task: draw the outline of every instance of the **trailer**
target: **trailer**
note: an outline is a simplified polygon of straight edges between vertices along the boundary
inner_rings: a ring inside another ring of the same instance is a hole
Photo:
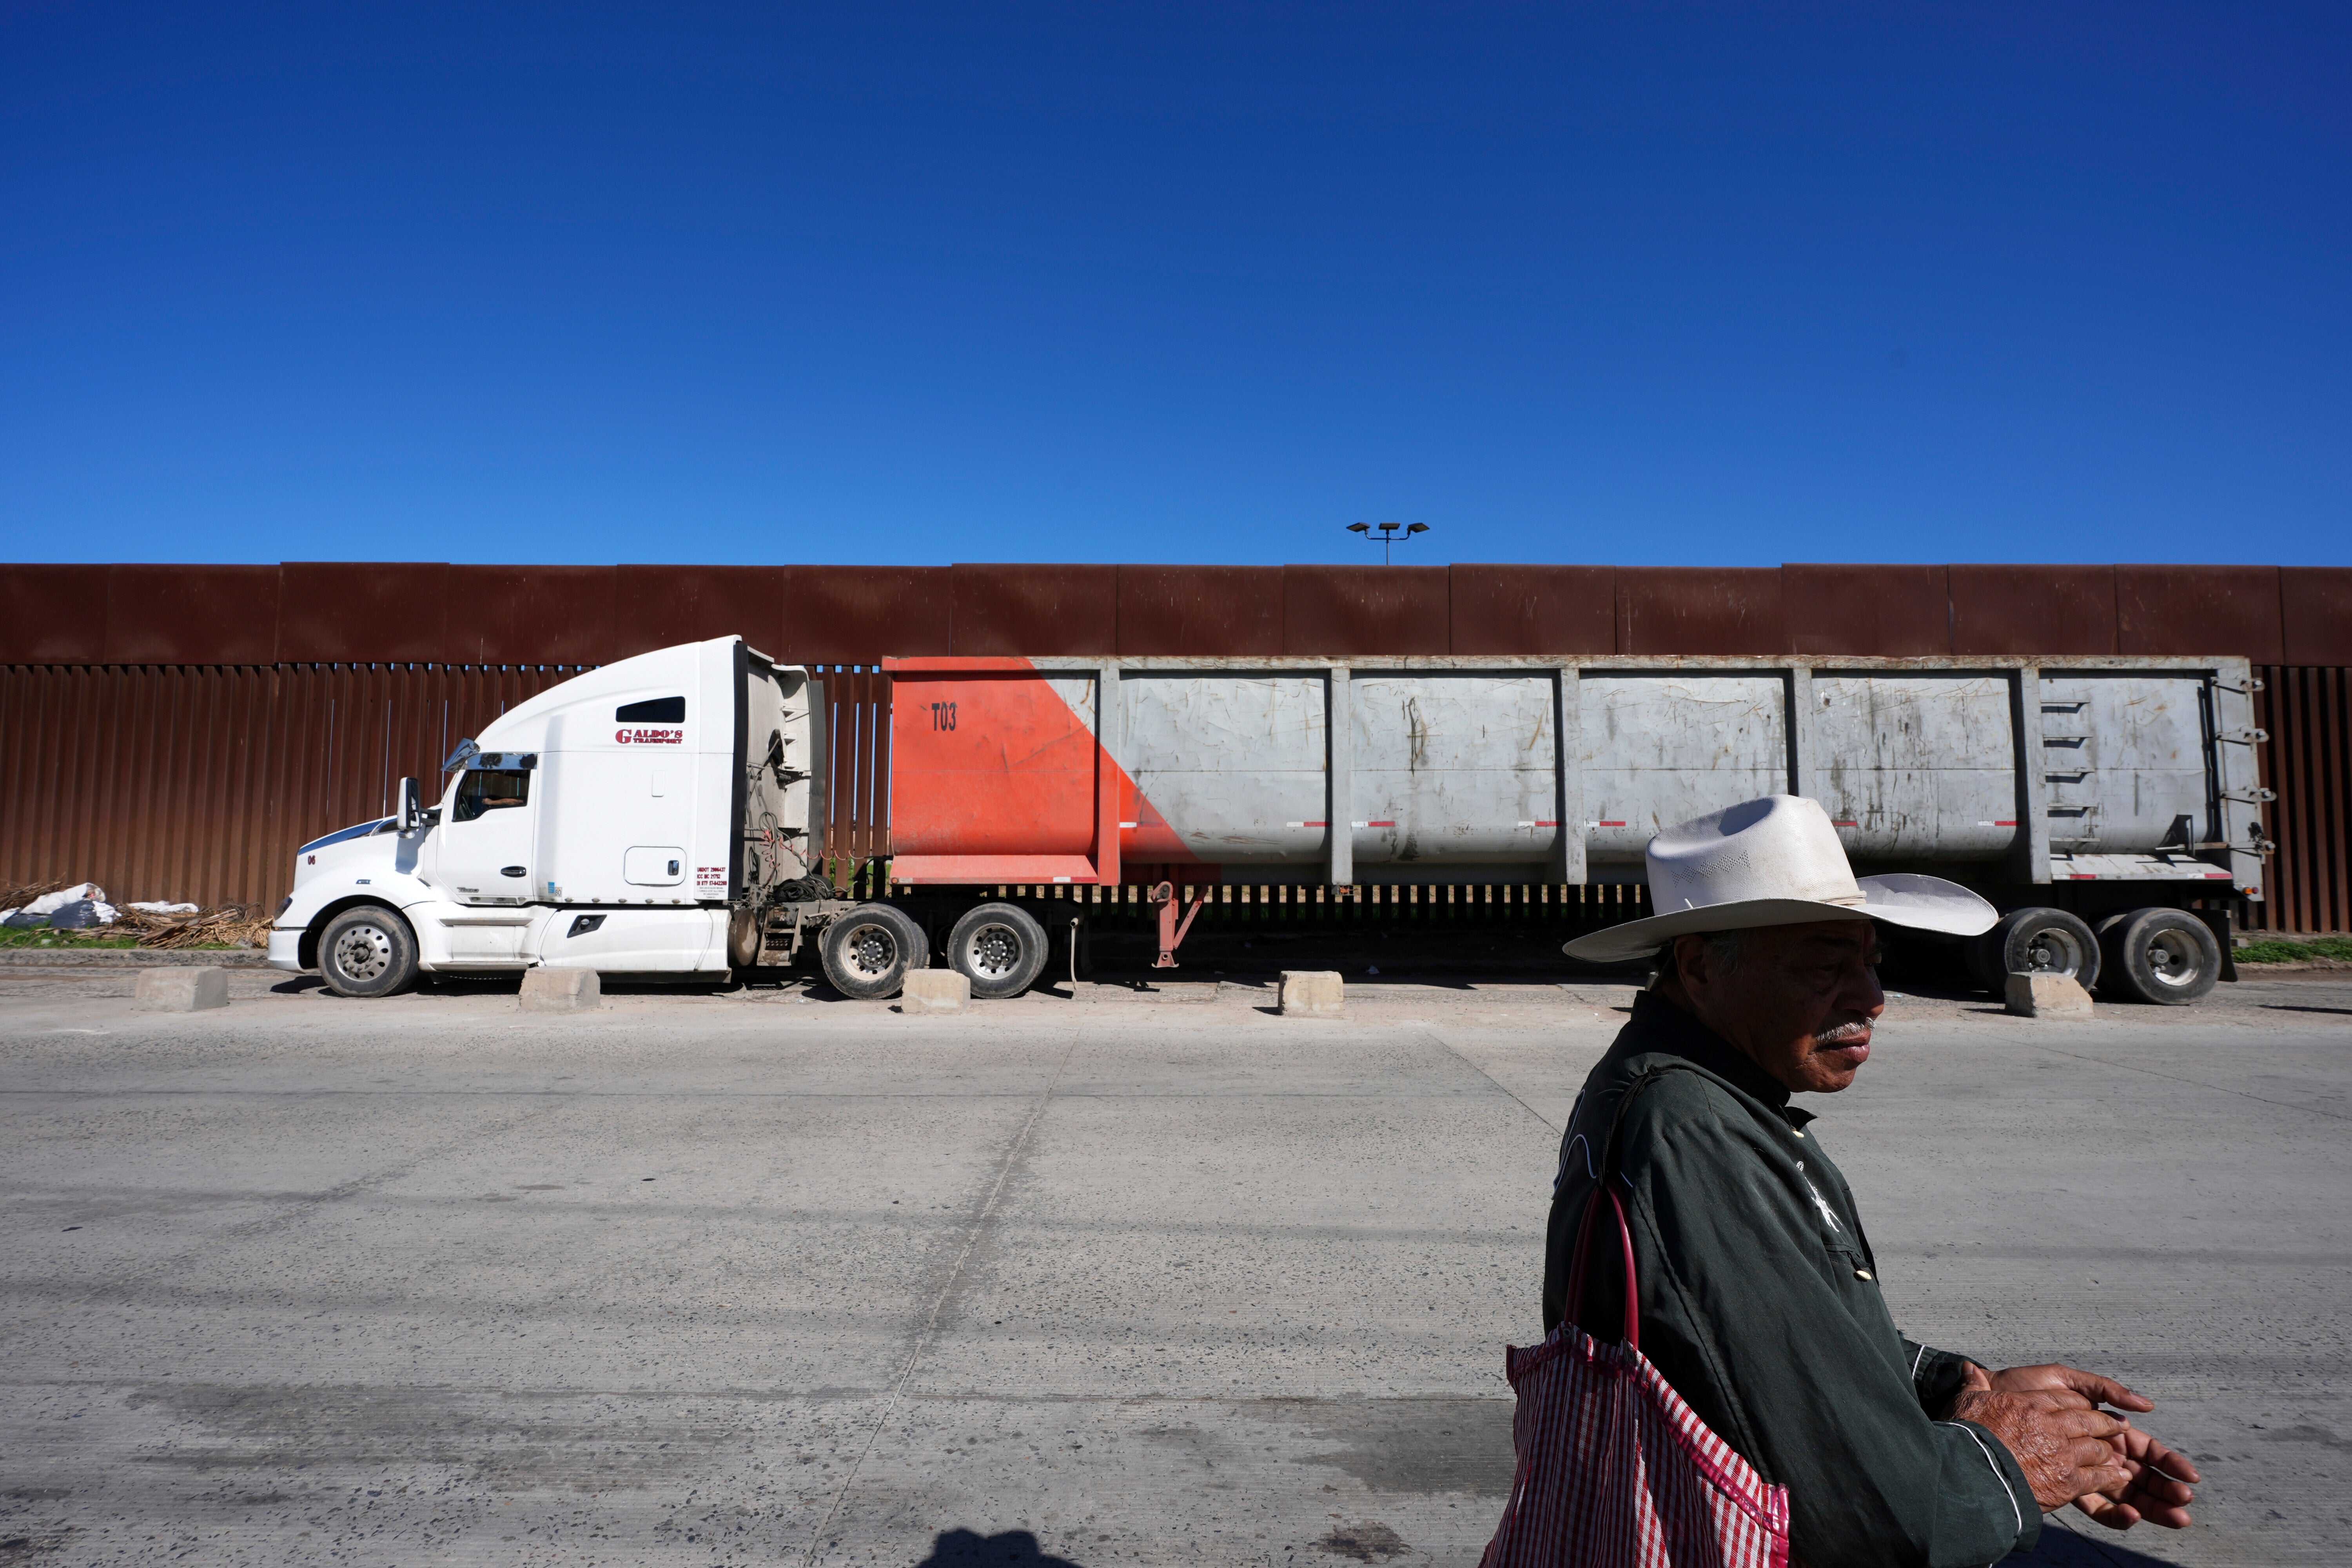
[[[1218,889],[1280,882],[1347,905],[1424,887],[1586,889],[1641,883],[1643,846],[1659,827],[1766,794],[1807,795],[1827,808],[1858,871],[1924,870],[1971,885],[2007,912],[1965,957],[1988,988],[2013,971],[2053,970],[2115,994],[2168,1004],[2194,1000],[2225,972],[2231,910],[2263,896],[2263,839],[2249,664],[2242,658],[1617,658],[1389,657],[1359,664],[1331,659],[929,658],[889,659],[888,847],[875,867],[877,897],[845,899],[822,875],[827,741],[818,683],[728,638],[625,659],[549,689],[458,750],[443,802],[307,845],[271,952],[287,968],[318,963],[340,990],[339,954],[378,955],[393,985],[431,970],[572,964],[617,972],[712,974],[818,955],[829,981],[846,995],[888,996],[938,949],[982,997],[1018,994],[1042,973],[1056,938],[1009,888],[1055,889],[1079,909],[1144,894],[1158,907],[1160,964],[1173,966],[1192,921]],[[352,868],[407,855],[413,903],[351,885]],[[414,929],[414,963],[400,962],[401,933],[363,908],[383,908]],[[360,946],[330,932],[344,919],[376,922]]]

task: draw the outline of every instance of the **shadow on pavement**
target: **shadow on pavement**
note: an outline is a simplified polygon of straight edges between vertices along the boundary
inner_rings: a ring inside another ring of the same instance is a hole
[[[2093,1524],[2084,1531],[2053,1519],[2045,1519],[2036,1548],[2031,1553],[2013,1554],[2002,1561],[2002,1566],[2045,1565],[2049,1568],[2172,1568],[2171,1564],[2122,1544],[2125,1536]],[[2156,1528],[2141,1525],[2131,1533],[2136,1534]]]
[[[956,1529],[938,1534],[932,1552],[914,1568],[974,1568],[981,1564],[1021,1564],[1030,1568],[1081,1568],[1070,1560],[1044,1552],[1034,1534],[1027,1531],[1013,1531],[984,1537],[971,1530]]]

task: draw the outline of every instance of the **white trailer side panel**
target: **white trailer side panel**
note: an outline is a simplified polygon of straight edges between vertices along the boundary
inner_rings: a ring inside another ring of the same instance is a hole
[[[1654,674],[1587,673],[1580,681],[1581,765],[1589,857],[1594,863],[1640,863],[1647,842],[1663,827],[1746,800],[1791,791],[1783,679],[1776,673],[1698,674],[1677,671]]]
[[[2010,852],[2020,833],[2011,726],[2012,682],[1976,673],[1843,674],[1812,674],[1808,729],[1812,787],[1856,859],[1994,859]]]

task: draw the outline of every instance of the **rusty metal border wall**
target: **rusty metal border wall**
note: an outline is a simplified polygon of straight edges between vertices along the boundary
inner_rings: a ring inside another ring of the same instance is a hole
[[[398,779],[416,775],[436,795],[449,749],[516,704],[587,668],[580,665],[454,666],[425,665],[0,666],[0,888],[55,880],[95,880],[117,898],[272,907],[289,891],[295,854],[302,843],[337,827],[390,814]],[[827,694],[830,870],[846,887],[860,862],[887,852],[888,678],[871,667],[817,667]]]
[[[2253,907],[2255,926],[2287,931],[2352,931],[2352,866],[2347,866],[2347,840],[2352,840],[2352,670],[2333,667],[2267,666],[2260,669],[2265,689],[2257,695],[2257,724],[2270,734],[2263,776],[2278,796],[2264,811],[2266,833],[2279,847],[2269,861],[2268,903]]]
[[[677,642],[735,634],[784,663],[870,666],[891,655],[1345,656],[1412,654],[1870,656],[2237,655],[2262,665],[2352,666],[2352,567],[1882,565],[1638,568],[1541,565],[1240,567],[970,564],[943,567],[558,567],[288,563],[279,566],[0,565],[0,665],[152,666],[421,664],[485,668],[601,664]]]
[[[1791,565],[1775,569],[1462,564],[1451,567],[1088,565],[566,567],[288,563],[278,566],[0,565],[0,883],[90,877],[119,897],[273,905],[289,887],[293,850],[310,837],[388,810],[393,780],[433,776],[450,742],[577,669],[684,640],[735,633],[780,660],[815,666],[828,688],[830,848],[837,882],[888,847],[888,678],[877,668],[884,655],[1365,656],[1416,654],[1867,656],[2241,654],[2265,670],[2263,774],[2273,786],[2273,900],[2252,917],[2275,930],[2343,930],[2352,925],[2352,878],[2347,878],[2352,567]]]
[[[289,889],[296,848],[325,830],[388,814],[396,780],[406,774],[436,781],[449,746],[516,703],[576,672],[579,667],[482,668],[386,664],[233,666],[0,666],[0,884],[69,879],[96,880],[116,898],[273,906]]]
[[[857,880],[866,863],[888,854],[890,728],[889,676],[870,665],[812,666],[825,688],[827,748],[825,868],[837,888],[871,887]]]

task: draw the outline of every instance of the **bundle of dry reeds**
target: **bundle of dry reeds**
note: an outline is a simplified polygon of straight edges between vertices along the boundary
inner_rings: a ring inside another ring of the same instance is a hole
[[[110,924],[57,932],[60,940],[86,942],[132,936],[142,948],[179,949],[215,945],[266,948],[270,921],[250,906],[229,904],[183,914],[156,914],[119,906],[118,919]],[[51,879],[0,886],[0,910],[19,909],[47,895],[79,884],[62,879]]]
[[[232,904],[180,915],[161,915],[124,909],[109,931],[120,934],[136,934],[138,947],[152,949],[181,949],[222,944],[242,947],[266,947],[270,921],[248,906]]]

